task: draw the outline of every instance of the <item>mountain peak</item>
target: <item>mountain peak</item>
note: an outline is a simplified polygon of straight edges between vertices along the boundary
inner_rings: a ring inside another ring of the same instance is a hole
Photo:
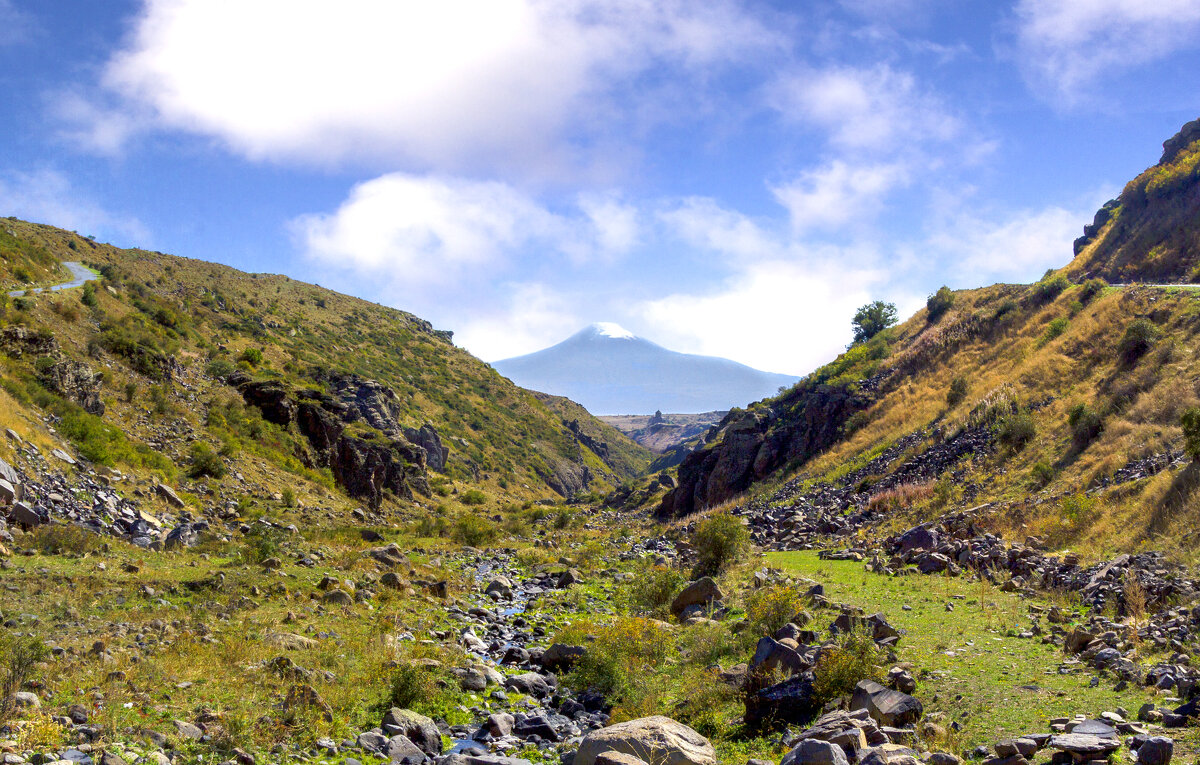
[[[594,334],[615,339],[636,339],[636,335],[632,332],[613,322],[596,322],[586,328]]]

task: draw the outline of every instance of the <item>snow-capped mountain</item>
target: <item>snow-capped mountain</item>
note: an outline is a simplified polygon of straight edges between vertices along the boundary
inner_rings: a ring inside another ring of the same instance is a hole
[[[647,414],[659,411],[677,413],[699,413],[742,406],[777,392],[779,387],[793,384],[797,377],[760,371],[726,359],[675,352],[639,337],[615,323],[601,322],[593,324],[558,344],[535,353],[494,362],[492,367],[522,387],[567,397],[581,404],[594,414]]]

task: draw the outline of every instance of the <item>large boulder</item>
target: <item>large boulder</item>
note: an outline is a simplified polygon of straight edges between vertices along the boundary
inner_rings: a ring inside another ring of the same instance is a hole
[[[780,765],[849,765],[848,758],[840,746],[829,742],[815,739],[807,739],[802,741],[785,755],[780,762]]]
[[[560,672],[567,670],[587,655],[587,648],[582,646],[554,643],[542,653],[541,663],[543,668],[549,671]]]
[[[390,737],[398,735],[404,736],[422,751],[435,758],[443,752],[443,744],[440,732],[436,724],[429,718],[408,709],[392,708],[383,716],[381,727],[384,733]]]
[[[820,711],[821,705],[815,697],[812,672],[808,672],[794,676],[787,680],[746,695],[745,700],[745,723],[752,728],[785,723],[805,723],[810,720]]]
[[[690,583],[673,601],[670,608],[672,614],[678,616],[688,607],[696,605],[703,607],[708,607],[724,599],[724,595],[715,581],[710,577],[706,576]]]
[[[617,724],[590,732],[582,741],[576,754],[573,765],[596,765],[597,756],[605,752],[621,752],[656,765],[716,765],[716,751],[708,740],[689,727],[667,717],[657,715]]]
[[[850,706],[851,710],[866,709],[872,717],[882,726],[899,727],[914,723],[922,717],[923,709],[921,702],[908,694],[889,689],[871,680],[862,680],[857,684],[853,693]]]

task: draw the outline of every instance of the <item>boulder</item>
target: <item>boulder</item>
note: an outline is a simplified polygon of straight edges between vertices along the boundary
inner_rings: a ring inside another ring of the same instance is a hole
[[[558,673],[569,669],[576,663],[586,656],[588,650],[583,646],[554,643],[542,653],[541,663],[544,669]]]
[[[901,553],[907,553],[913,550],[933,550],[937,548],[939,540],[938,532],[925,526],[918,526],[910,529],[902,534],[897,540]]]
[[[1169,765],[1173,754],[1173,739],[1163,736],[1155,736],[1146,739],[1137,750],[1137,765]]]
[[[175,492],[171,487],[157,482],[154,487],[155,492],[165,501],[174,508],[178,509],[182,509],[186,506],[184,502]]]
[[[22,502],[18,502],[13,505],[9,516],[11,522],[20,526],[28,528],[42,525],[46,522],[45,518],[27,504]]]
[[[506,678],[506,687],[511,691],[524,694],[536,698],[547,698],[551,692],[551,687],[546,678],[536,672],[528,672],[522,674]]]
[[[595,765],[651,765],[644,760],[623,752],[615,751],[607,751],[596,756]]]
[[[1052,736],[1048,742],[1048,746],[1068,753],[1078,760],[1103,759],[1120,747],[1120,741],[1115,738],[1106,737],[1083,733],[1066,733]]]
[[[785,755],[780,761],[780,765],[849,765],[846,755],[841,747],[832,743],[816,739],[807,739],[802,741]]]
[[[921,702],[908,694],[889,689],[873,681],[863,680],[857,684],[853,693],[850,706],[851,710],[866,709],[872,718],[881,725],[899,727],[914,723],[921,717],[923,710]]]
[[[689,727],[667,717],[658,715],[633,720],[592,731],[584,737],[576,753],[573,765],[595,765],[598,755],[607,752],[621,752],[655,765],[716,765],[716,751],[708,740]]]
[[[672,614],[678,617],[684,610],[691,606],[709,607],[724,599],[724,595],[715,581],[710,577],[706,576],[690,583],[674,599],[670,608]]]
[[[405,737],[426,754],[434,757],[442,753],[443,744],[440,732],[434,722],[429,718],[407,709],[392,708],[383,716],[381,727],[385,734],[390,736],[401,735]]]

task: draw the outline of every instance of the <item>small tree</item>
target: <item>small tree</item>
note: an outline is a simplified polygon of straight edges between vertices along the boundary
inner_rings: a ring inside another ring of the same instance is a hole
[[[1161,338],[1161,330],[1153,323],[1146,319],[1137,319],[1128,325],[1118,346],[1118,351],[1124,363],[1131,364],[1136,361],[1150,349]]]
[[[969,383],[965,376],[959,375],[953,378],[947,392],[946,400],[948,405],[952,407],[957,406],[966,396],[969,390]]]
[[[858,344],[869,340],[897,322],[897,311],[894,304],[878,300],[859,307],[852,320],[854,335],[853,344]]]
[[[931,323],[935,322],[943,316],[953,305],[955,300],[955,296],[948,286],[943,286],[927,298],[927,320]]]
[[[1068,423],[1071,430],[1074,444],[1080,450],[1085,448],[1103,431],[1103,421],[1101,415],[1084,403],[1079,403],[1069,411]]]

